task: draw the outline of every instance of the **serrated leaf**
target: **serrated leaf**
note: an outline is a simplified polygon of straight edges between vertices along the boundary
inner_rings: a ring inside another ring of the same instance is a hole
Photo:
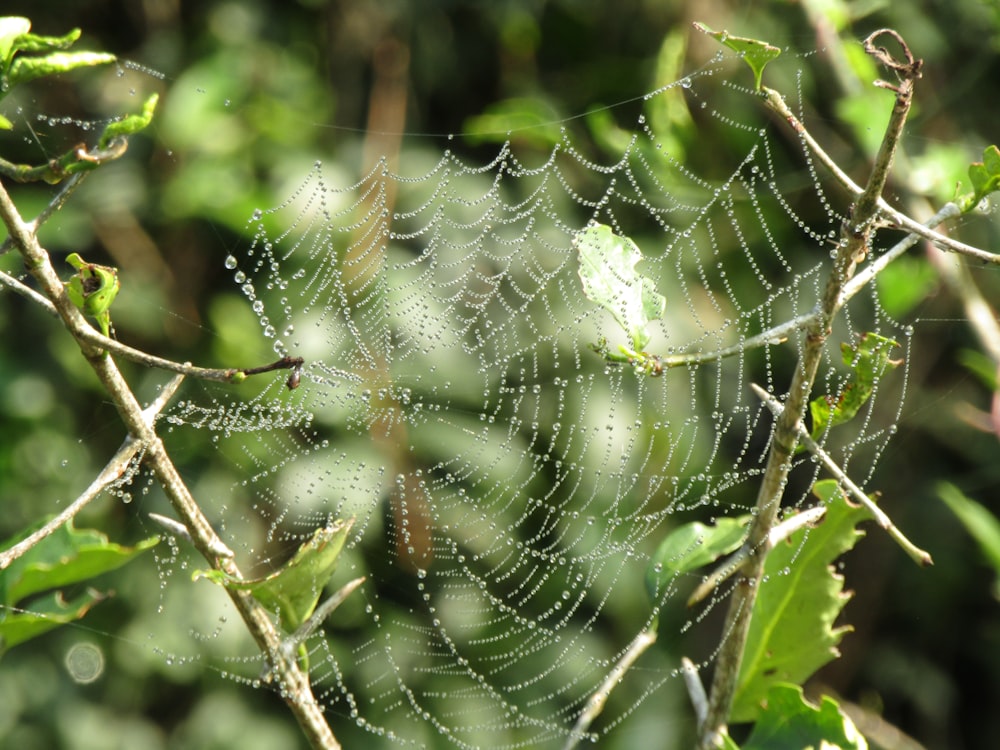
[[[750,516],[732,518],[726,517],[718,519],[714,525],[708,526],[699,522],[688,523],[673,529],[659,545],[651,560],[646,573],[647,590],[655,601],[658,592],[663,590],[676,575],[705,566],[736,550],[743,542]]]
[[[579,274],[586,297],[608,310],[630,338],[633,353],[640,353],[651,339],[645,327],[652,321],[662,317],[665,311],[666,299],[658,293],[652,280],[641,275],[635,270],[635,266],[642,258],[641,251],[630,238],[616,236],[608,225],[592,224],[576,234],[573,241],[579,256]]]
[[[836,701],[824,695],[818,707],[805,699],[801,687],[789,684],[776,684],[768,691],[761,714],[750,736],[744,744],[741,750],[801,750],[808,748],[831,750],[867,750],[867,742],[849,718],[841,712]]]
[[[810,412],[812,419],[811,436],[818,441],[828,428],[848,421],[854,417],[871,396],[878,380],[888,369],[898,366],[902,360],[889,360],[889,353],[899,342],[870,332],[861,335],[854,347],[844,342],[841,347],[843,362],[852,368],[851,378],[837,397],[821,396],[810,402]]]
[[[727,31],[714,31],[704,24],[696,21],[693,26],[698,30],[711,36],[721,43],[738,53],[751,69],[755,80],[755,89],[760,92],[762,85],[762,73],[765,66],[772,60],[781,54],[782,49],[760,40],[730,35]]]
[[[40,541],[0,573],[2,600],[7,605],[13,605],[37,593],[86,581],[122,566],[157,543],[160,539],[155,536],[144,540],[132,547],[123,546],[109,541],[106,535],[99,531],[87,529],[77,530],[68,522]],[[43,524],[39,523],[8,541],[4,548],[8,548],[29,535]]]
[[[353,520],[343,521],[339,520],[328,526],[317,529],[309,540],[302,544],[291,559],[283,566],[264,578],[251,580],[236,579],[219,570],[195,571],[193,579],[206,578],[229,589],[249,591],[264,607],[278,615],[282,628],[290,633],[295,631],[314,611],[324,588],[335,570]]]
[[[863,534],[856,526],[871,515],[863,508],[848,504],[833,479],[815,483],[813,491],[828,508],[824,519],[817,527],[800,530],[770,551],[766,560],[764,577],[755,603],[731,716],[733,722],[755,721],[770,687],[779,682],[800,684],[822,666],[838,656],[836,647],[849,626],[833,627],[834,622],[850,597],[843,589],[843,578],[833,570],[832,563],[852,547]]]

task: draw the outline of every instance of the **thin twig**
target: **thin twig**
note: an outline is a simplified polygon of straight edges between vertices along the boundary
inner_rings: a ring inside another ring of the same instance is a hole
[[[855,484],[832,458],[811,436],[800,422],[799,427],[799,440],[836,479],[841,486],[849,491],[852,497],[869,511],[878,525],[884,529],[911,558],[921,566],[928,566],[934,564],[930,554],[913,544],[896,526],[885,512],[880,508]],[[760,398],[776,417],[780,416],[784,408],[778,400],[758,385],[751,383],[752,390]]]
[[[651,646],[657,641],[657,633],[653,630],[646,630],[639,633],[597,689],[591,696],[564,744],[563,750],[572,750],[586,734],[588,728],[603,709],[611,692],[622,680],[627,672],[639,657]]]
[[[1000,254],[994,254],[956,240],[932,230],[889,205],[880,195],[876,201],[880,219],[925,239],[941,249],[970,256],[984,262],[996,264],[1000,262]],[[764,102],[791,126],[810,150],[844,189],[855,197],[860,197],[864,190],[848,176],[811,135],[786,104],[779,92],[762,86],[765,96]]]
[[[681,671],[695,714],[699,727],[704,723],[707,714],[708,706],[707,695],[695,665],[688,657],[681,657]]]
[[[346,599],[356,589],[367,579],[363,576],[352,580],[344,585],[317,607],[309,618],[290,636],[284,641],[283,646],[288,657],[292,658],[298,647],[316,631],[319,627]]]
[[[16,293],[41,307],[48,313],[58,318],[58,312],[55,307],[46,297],[5,272],[0,271],[0,285],[7,287]]]
[[[0,553],[0,570],[6,569],[10,564],[19,558],[46,537],[50,535],[74,517],[93,500],[101,495],[106,488],[119,480],[126,471],[128,466],[133,459],[143,448],[143,444],[139,441],[128,438],[102,470],[81,495],[43,526],[10,548]]]
[[[232,384],[242,382],[246,377],[281,370],[291,370],[293,375],[304,367],[304,360],[300,357],[284,357],[266,365],[246,368],[206,368],[193,365],[189,362],[182,363],[153,355],[125,344],[114,338],[105,336],[95,328],[89,326],[81,333],[80,340],[125,359],[147,367],[161,369],[197,379]],[[50,300],[8,274],[0,271],[0,284],[25,297],[51,314],[58,316],[58,310]],[[336,369],[333,374],[345,379],[360,382],[358,375]],[[289,388],[296,382],[289,377]]]
[[[697,365],[715,362],[728,357],[741,355],[756,348],[783,344],[790,336],[815,324],[821,313],[818,309],[801,315],[733,344],[714,350],[703,352],[694,352],[657,357],[664,369]],[[923,232],[912,232],[870,262],[845,284],[841,294],[840,306],[846,303],[876,278],[885,267],[905,253],[922,239],[927,239],[926,234],[930,229],[961,214],[961,210],[956,203],[948,203],[920,226],[924,228]]]

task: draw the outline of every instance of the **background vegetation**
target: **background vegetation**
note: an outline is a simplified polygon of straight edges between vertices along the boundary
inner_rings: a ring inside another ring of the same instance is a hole
[[[966,165],[999,139],[995,107],[1000,98],[1000,11],[995,3],[973,0],[908,5],[886,2],[715,2],[526,0],[365,3],[337,2],[9,2],[2,12],[29,16],[37,33],[58,34],[80,26],[86,46],[114,53],[166,75],[141,79],[165,95],[150,137],[133,138],[129,158],[98,172],[42,238],[48,247],[116,265],[127,282],[116,304],[115,325],[122,340],[176,359],[226,367],[267,361],[256,323],[223,266],[225,256],[248,241],[240,235],[254,209],[278,204],[318,157],[349,184],[382,153],[405,167],[445,147],[444,134],[493,132],[509,111],[536,122],[557,120],[632,99],[701,65],[716,51],[708,40],[688,33],[692,19],[769,40],[803,56],[784,63],[785,90],[795,90],[794,71],[802,68],[801,92],[808,123],[842,165],[860,175],[887,114],[874,107],[852,69],[861,38],[882,25],[897,28],[926,64],[891,197],[919,215],[951,197]],[[843,657],[819,674],[818,681],[848,699],[872,707],[929,748],[987,748],[1000,731],[1000,607],[991,593],[993,575],[967,533],[937,496],[935,480],[944,477],[1000,515],[998,437],[980,429],[993,392],[976,369],[978,344],[926,259],[917,252],[888,293],[914,292],[897,310],[915,325],[906,413],[875,477],[896,522],[935,557],[934,569],[917,570],[888,539],[875,534],[847,558],[847,582],[858,593],[845,614],[855,630],[842,644]],[[279,701],[223,678],[206,664],[170,665],[146,643],[146,633],[165,630],[156,609],[164,589],[148,559],[107,578],[119,595],[94,610],[81,628],[65,628],[6,655],[0,665],[0,739],[13,748],[148,747],[295,747],[301,740]],[[0,309],[0,534],[6,536],[76,495],[121,442],[123,430],[64,331],[21,299],[5,294]],[[26,112],[91,120],[138,106],[129,81],[110,70],[32,89],[33,100],[16,102]],[[137,507],[109,499],[96,504],[78,524],[99,526],[119,541],[133,541],[150,533]],[[4,155],[33,161],[80,138],[69,125],[31,121],[38,139],[4,136]],[[636,120],[638,103],[566,123],[577,137],[604,148]],[[100,681],[80,686],[67,678],[63,657],[82,639],[100,643],[110,664]],[[976,217],[957,229],[963,240],[986,248],[1000,247],[1000,222]],[[701,142],[689,133],[688,155],[697,172],[708,172],[727,144]],[[483,160],[496,149],[489,137],[471,135],[447,144]],[[205,470],[206,452],[195,444],[177,458],[192,477]],[[1000,280],[992,269],[973,270],[988,300],[999,300]],[[547,150],[545,128],[530,130],[517,146]],[[125,370],[148,386],[161,377]],[[0,263],[12,270],[20,261],[8,253]],[[187,639],[186,624],[177,622],[178,639]],[[424,136],[394,138],[399,129]]]

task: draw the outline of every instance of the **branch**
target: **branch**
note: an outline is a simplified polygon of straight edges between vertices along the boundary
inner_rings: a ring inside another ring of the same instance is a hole
[[[695,711],[696,718],[700,727],[706,718],[708,707],[708,699],[701,681],[696,667],[692,661],[686,657],[682,657],[681,662],[681,672]]]
[[[587,730],[590,725],[602,711],[611,692],[622,680],[627,672],[639,657],[651,646],[657,641],[656,631],[651,629],[640,632],[597,689],[591,696],[573,728],[562,750],[572,750],[585,736]]]
[[[811,436],[799,422],[799,438],[802,443],[837,480],[843,488],[847,489],[851,496],[871,513],[879,526],[883,528],[912,559],[923,567],[934,564],[931,555],[913,544],[895,525],[886,513],[873,502],[870,497],[855,484],[832,458]],[[756,395],[760,398],[777,418],[782,414],[783,407],[771,394],[755,384],[751,383],[751,387]]]
[[[302,357],[285,357],[263,366],[247,368],[208,368],[195,366],[188,362],[182,363],[153,355],[125,344],[112,337],[105,336],[95,328],[88,325],[79,332],[78,340],[146,367],[161,369],[197,379],[232,384],[238,384],[250,376],[283,369],[292,371],[287,383],[290,390],[297,385],[297,373],[301,372],[304,362]],[[59,310],[50,300],[8,274],[0,271],[0,284],[37,304],[50,314],[58,316]],[[343,378],[359,382],[360,377],[345,371],[337,370],[333,373]]]
[[[929,229],[933,224],[923,225],[891,206],[880,195],[875,199],[880,218],[889,223],[925,239],[941,249],[966,255],[987,263],[1000,264],[1000,256],[963,243]],[[786,104],[782,96],[775,90],[763,87],[765,104],[782,118],[792,127],[809,149],[843,188],[856,197],[860,197],[865,190],[851,179],[815,140]]]
[[[134,395],[104,347],[92,343],[93,329],[67,297],[62,283],[50,263],[48,254],[39,244],[31,226],[23,221],[4,186],[0,183],[0,216],[28,268],[57,310],[66,328],[77,341],[82,353],[98,376],[134,441],[145,446],[145,459],[191,536],[194,545],[210,564],[234,577],[241,578],[241,573],[232,558],[217,556],[216,551],[225,546],[215,533],[172,462],[154,428],[146,419]],[[295,661],[284,654],[280,635],[266,610],[249,592],[226,589],[257,644],[266,657],[279,684],[279,693],[296,718],[309,743],[315,748],[340,748],[313,694],[308,678]]]
[[[724,738],[749,630],[751,616],[770,545],[770,532],[774,526],[798,441],[801,424],[832,322],[843,303],[844,287],[854,274],[856,267],[868,254],[871,236],[878,218],[879,200],[887,178],[897,143],[910,108],[914,82],[920,75],[921,62],[913,58],[904,42],[895,32],[880,29],[865,40],[866,50],[878,56],[884,52],[873,47],[874,40],[885,33],[896,38],[904,49],[905,61],[893,61],[893,68],[900,80],[898,86],[883,84],[896,92],[893,109],[867,185],[854,204],[851,219],[842,227],[841,238],[815,320],[808,327],[783,410],[777,419],[751,525],[745,545],[749,554],[741,569],[741,578],[732,595],[723,631],[726,635],[718,653],[710,696],[708,714],[701,728],[699,750],[715,749]],[[768,102],[781,99],[768,88],[765,93]],[[789,121],[801,134],[805,131],[794,117]]]

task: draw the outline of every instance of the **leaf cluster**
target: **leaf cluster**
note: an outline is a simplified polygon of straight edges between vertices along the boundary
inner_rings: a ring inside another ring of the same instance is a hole
[[[117,60],[115,54],[69,49],[81,36],[80,29],[75,29],[60,37],[30,34],[31,22],[21,16],[0,17],[0,102],[17,86],[39,78],[71,72],[83,68],[109,64]],[[105,162],[119,157],[128,146],[125,137],[143,129],[151,122],[158,100],[158,95],[154,93],[147,98],[140,112],[110,122],[104,129],[92,151],[82,144],[40,165],[15,164],[0,158],[0,173],[20,182],[44,181],[50,183],[57,183],[74,174],[91,170]],[[14,124],[0,113],[0,129],[12,130]]]

